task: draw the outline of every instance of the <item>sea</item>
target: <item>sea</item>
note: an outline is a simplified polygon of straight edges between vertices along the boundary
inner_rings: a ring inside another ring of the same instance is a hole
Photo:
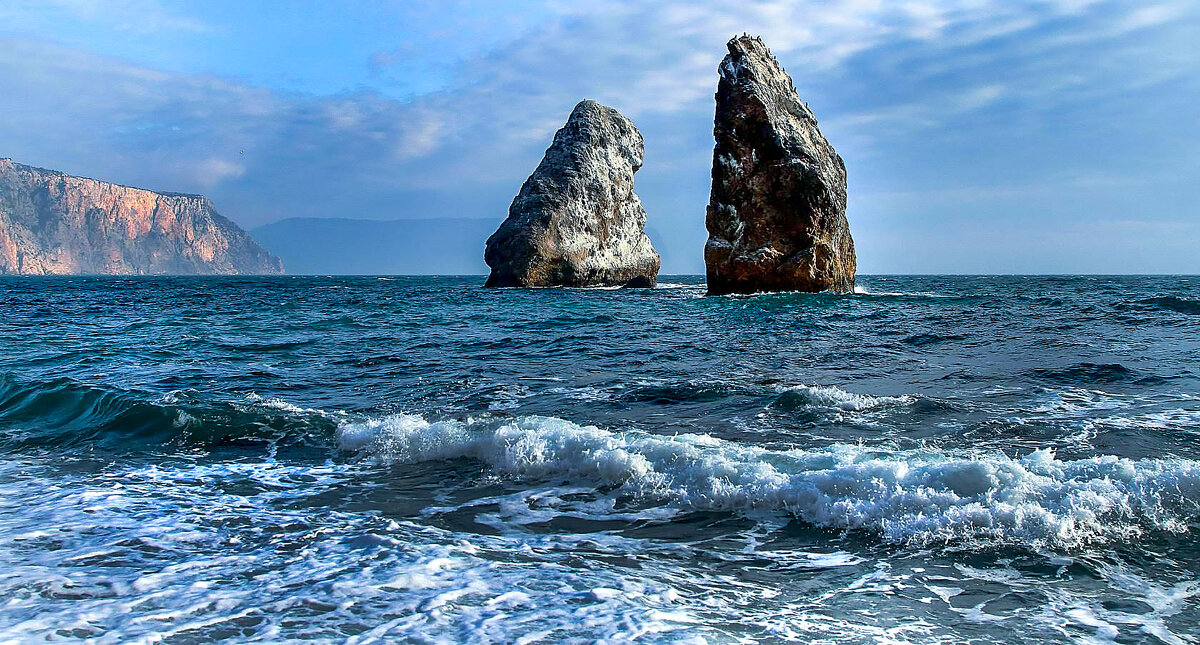
[[[7,277],[0,280],[0,641],[127,643],[273,642],[406,643],[1198,643],[1200,636],[1200,276],[860,276],[855,293],[707,297],[701,276],[664,276],[656,289],[484,290],[481,277]]]

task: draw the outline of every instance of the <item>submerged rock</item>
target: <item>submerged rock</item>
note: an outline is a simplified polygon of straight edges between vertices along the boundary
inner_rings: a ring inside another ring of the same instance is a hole
[[[846,175],[843,161],[821,133],[814,115],[798,97],[791,79],[758,37],[741,36],[728,41],[729,52],[720,65],[714,128],[715,140],[711,193],[705,222],[710,237],[704,249],[708,289],[713,294],[783,291],[852,291],[856,267],[855,252],[846,217]]]
[[[585,99],[574,108],[566,124],[556,134],[540,165],[525,182],[510,207],[508,217],[486,243],[485,260],[492,271],[485,285],[493,287],[596,286],[654,286],[661,261],[644,231],[647,216],[633,188],[634,175],[642,166],[645,142],[636,127],[616,110]]]
[[[204,196],[153,192],[15,163],[10,159],[0,159],[0,274],[282,274],[282,263],[251,239],[240,227],[218,214]]]

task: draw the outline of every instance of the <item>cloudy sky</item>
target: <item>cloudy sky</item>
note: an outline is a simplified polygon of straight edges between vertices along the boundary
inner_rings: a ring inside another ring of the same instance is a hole
[[[524,0],[336,3],[213,1],[0,0],[0,157],[131,185],[210,195],[221,212],[248,228],[289,217],[418,218],[446,216],[499,218],[576,101],[589,97],[622,110],[644,132],[647,152],[637,183],[667,272],[700,272],[711,157],[713,94],[726,39],[743,31],[761,35],[785,66],[849,169],[851,223],[862,273],[1200,273],[1200,4],[1190,0],[1156,2],[969,0],[694,2]]]

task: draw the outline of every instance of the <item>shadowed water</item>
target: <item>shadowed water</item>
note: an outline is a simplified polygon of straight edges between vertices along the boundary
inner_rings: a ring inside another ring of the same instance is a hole
[[[100,642],[324,639],[354,642],[624,641],[1017,642],[1022,640],[1193,643],[1200,626],[1200,277],[872,277],[853,295],[791,294],[705,298],[699,277],[669,277],[655,290],[484,290],[478,278],[3,278],[0,288],[0,632],[15,639],[92,638]]]

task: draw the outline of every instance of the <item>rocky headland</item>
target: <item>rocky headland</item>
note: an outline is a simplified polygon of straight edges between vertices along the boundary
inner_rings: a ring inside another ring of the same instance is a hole
[[[714,128],[716,142],[713,157],[711,194],[705,220],[709,236],[704,253],[709,294],[748,293],[779,291],[852,291],[856,267],[855,253],[846,215],[846,174],[843,160],[820,132],[815,116],[797,95],[792,81],[759,37],[741,36],[728,41],[728,54],[720,64]]]
[[[493,287],[606,286],[634,286],[649,287],[655,284],[661,261],[644,231],[647,215],[633,189],[634,174],[643,166],[644,138],[631,121],[612,108],[585,99],[575,107],[566,123],[556,134],[541,163],[525,182],[511,205],[507,218],[486,242],[485,260],[492,271],[485,285]]]
[[[11,159],[0,159],[0,274],[282,274],[282,263],[251,239],[240,227],[217,213],[209,200],[203,196],[154,192],[14,163]]]

